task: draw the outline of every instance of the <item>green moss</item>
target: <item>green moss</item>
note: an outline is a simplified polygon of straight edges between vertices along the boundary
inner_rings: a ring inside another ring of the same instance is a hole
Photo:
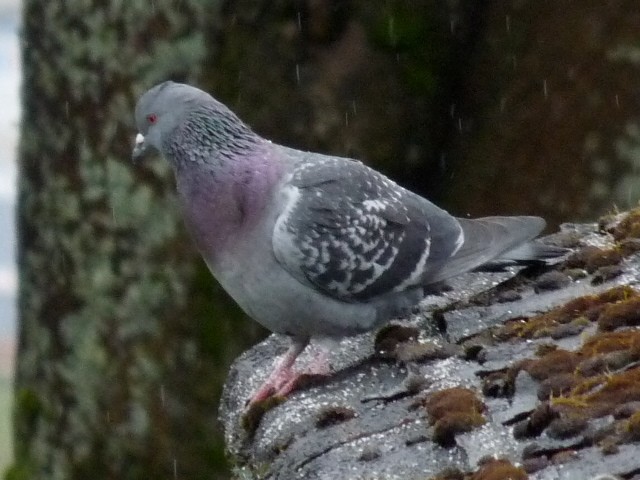
[[[20,462],[10,467],[6,472],[4,478],[6,480],[31,480],[34,478],[33,471],[32,467],[26,462]]]
[[[36,424],[40,416],[44,415],[44,405],[43,403],[35,391],[27,388],[21,388],[16,390],[15,401],[15,414],[17,423],[24,428],[26,434],[35,430]]]

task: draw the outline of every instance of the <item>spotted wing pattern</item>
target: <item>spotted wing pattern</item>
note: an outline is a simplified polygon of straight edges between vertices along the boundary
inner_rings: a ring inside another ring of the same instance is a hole
[[[273,243],[275,257],[296,277],[313,285],[331,296],[348,301],[367,301],[387,293],[400,291],[423,283],[430,256],[449,257],[457,247],[461,230],[456,220],[429,202],[399,186],[387,178],[362,164],[348,159],[310,154],[308,160],[297,165],[283,190],[283,210],[275,225]],[[433,243],[433,226],[439,228],[435,235],[437,242]]]

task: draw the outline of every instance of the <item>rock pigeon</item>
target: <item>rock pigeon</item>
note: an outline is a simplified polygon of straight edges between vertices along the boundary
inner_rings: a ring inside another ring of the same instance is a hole
[[[153,87],[141,96],[134,111],[138,131],[133,152],[134,161],[151,149],[160,153],[172,166],[186,225],[214,277],[248,315],[271,331],[291,337],[293,343],[249,402],[254,404],[274,395],[288,395],[304,373],[330,373],[325,356],[319,355],[307,372],[294,370],[294,362],[312,339],[337,339],[372,330],[416,305],[430,289],[447,279],[502,259],[526,262],[557,255],[557,250],[532,241],[546,225],[542,218],[529,216],[493,217],[474,219],[456,218],[424,198],[405,189],[357,160],[296,150],[270,142],[254,132],[227,107],[202,90],[188,85],[167,81]]]

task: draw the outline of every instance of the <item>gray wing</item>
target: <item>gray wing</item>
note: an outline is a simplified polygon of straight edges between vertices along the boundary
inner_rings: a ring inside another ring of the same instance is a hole
[[[439,259],[447,259],[461,247],[461,227],[456,219],[426,200],[404,189],[382,175],[358,162],[347,159],[308,153],[307,162],[297,165],[283,191],[282,212],[276,222],[273,235],[273,247],[276,258],[292,275],[333,297],[348,301],[369,301],[379,296],[408,289],[424,284],[430,262],[441,263]]]

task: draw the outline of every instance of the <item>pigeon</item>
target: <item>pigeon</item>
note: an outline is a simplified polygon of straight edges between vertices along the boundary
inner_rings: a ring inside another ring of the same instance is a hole
[[[271,331],[291,337],[291,345],[249,401],[252,406],[274,395],[286,396],[294,390],[302,377],[311,374],[330,375],[326,350],[319,353],[306,370],[296,370],[293,364],[312,339],[339,339],[369,331],[408,311],[439,285],[453,277],[496,262],[535,262],[559,255],[556,249],[533,240],[545,228],[545,220],[532,216],[499,216],[474,219],[456,218],[424,198],[404,188],[358,160],[291,149],[262,138],[225,106],[206,92],[190,85],[167,81],[148,89],[139,99],[135,108],[135,120],[138,130],[132,155],[135,161],[150,151],[159,152],[172,166],[186,227],[214,277],[249,316]]]

